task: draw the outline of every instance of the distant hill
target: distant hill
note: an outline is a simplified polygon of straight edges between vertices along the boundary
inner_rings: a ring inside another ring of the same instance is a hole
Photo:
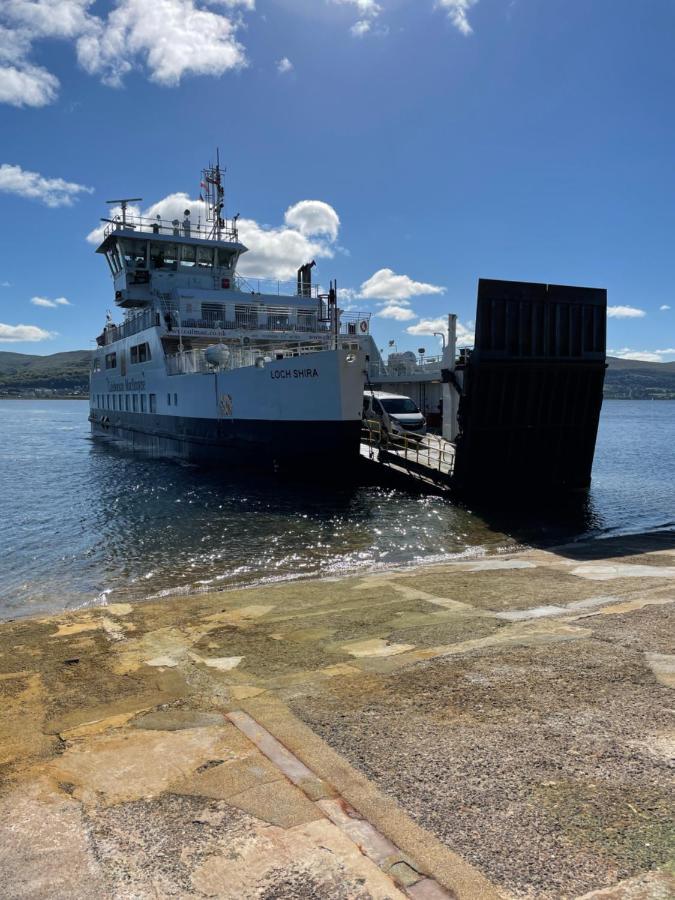
[[[0,395],[10,396],[49,392],[60,396],[87,395],[91,350],[79,350],[43,356],[0,351]],[[616,399],[675,399],[675,362],[659,363],[609,357],[605,383],[605,397]]]
[[[675,362],[664,363],[656,362],[648,362],[610,357],[608,359],[609,367],[606,374],[604,394],[606,398],[625,399],[675,399]]]
[[[78,394],[88,394],[91,350],[78,350],[43,356],[0,351],[0,393],[5,395],[22,394],[45,390],[67,395]]]

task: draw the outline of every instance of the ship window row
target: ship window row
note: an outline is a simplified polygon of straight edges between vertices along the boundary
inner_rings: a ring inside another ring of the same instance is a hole
[[[195,313],[189,310],[181,323],[187,327],[232,328],[240,329],[259,328],[279,331],[290,329],[301,331],[317,331],[319,327],[318,310],[298,308],[294,313],[287,307],[268,307],[260,309],[252,305],[236,304],[233,309],[224,303],[204,302],[198,308],[199,312]]]
[[[130,347],[130,364],[136,364],[144,363],[151,360],[151,350],[148,342],[143,343]],[[117,368],[117,351],[105,354],[104,360],[106,370]],[[101,359],[98,357],[94,357],[92,363],[92,372],[98,372],[101,370]]]
[[[154,269],[183,267],[209,269],[216,267],[231,269],[236,261],[236,253],[228,249],[207,247],[190,244],[179,244],[171,242],[151,242],[129,239],[125,239],[114,244],[105,253],[113,275],[118,274],[124,266],[128,269],[148,269],[148,255],[150,267]]]
[[[138,412],[143,413],[148,412],[152,414],[157,413],[157,395],[153,393],[147,394],[135,394],[109,393],[107,394],[95,394],[95,399],[96,407],[103,410],[125,412]],[[177,394],[173,394],[173,403],[174,407],[178,403]]]

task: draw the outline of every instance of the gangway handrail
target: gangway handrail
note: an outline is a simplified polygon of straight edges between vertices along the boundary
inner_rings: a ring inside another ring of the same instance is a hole
[[[398,461],[424,468],[447,477],[453,474],[455,456],[454,447],[443,439],[435,435],[416,436],[412,434],[393,434],[384,429],[378,420],[363,419],[362,437],[371,450],[371,459],[376,448],[380,454],[390,455]]]

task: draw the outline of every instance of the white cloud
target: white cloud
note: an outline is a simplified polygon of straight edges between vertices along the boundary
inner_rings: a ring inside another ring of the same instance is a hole
[[[406,275],[398,275],[390,268],[383,268],[374,273],[371,277],[362,284],[360,296],[365,299],[377,299],[401,302],[414,296],[444,293],[445,288],[433,284],[415,281]]]
[[[281,74],[285,74],[291,72],[294,68],[293,64],[287,57],[283,57],[278,61],[277,66],[277,71]]]
[[[93,5],[94,0],[3,0],[3,15],[8,22],[16,26],[32,37],[49,37],[72,38],[78,36],[86,26],[89,8]]]
[[[338,288],[337,295],[338,293],[338,303],[341,309],[348,311],[356,308],[355,300],[358,298],[358,292],[352,288]]]
[[[302,234],[309,237],[319,235],[325,235],[329,240],[333,241],[337,239],[340,226],[340,219],[333,207],[323,201],[315,200],[305,200],[297,203],[286,210],[285,221],[287,225],[298,230]]]
[[[50,207],[71,206],[81,193],[92,193],[94,189],[59,178],[47,178],[38,173],[26,170],[17,165],[3,164],[0,167],[0,192],[15,194],[25,198],[36,199]]]
[[[57,308],[60,306],[71,306],[70,302],[64,297],[57,298],[53,300],[45,297],[36,296],[31,299],[31,303],[36,306],[46,308]]]
[[[106,20],[93,19],[91,29],[78,40],[77,49],[79,62],[88,73],[100,75],[105,84],[119,87],[125,75],[135,66],[143,62],[149,71],[150,80],[166,86],[176,86],[184,75],[221,75],[227,71],[243,67],[246,63],[244,48],[235,38],[238,23],[224,15],[197,7],[194,0],[153,0],[152,14],[148,14],[147,0],[117,0],[117,4]]]
[[[57,78],[42,67],[25,64],[19,67],[15,66],[0,66],[0,102],[17,107],[41,107],[53,102],[58,94],[59,82]]]
[[[353,36],[358,37],[362,37],[373,31],[373,21],[378,18],[382,11],[382,6],[374,0],[332,0],[333,4],[352,7],[360,18],[351,26],[350,30]],[[385,31],[382,28],[377,31]]]
[[[168,86],[177,85],[185,75],[217,75],[246,66],[245,50],[235,37],[241,25],[241,11],[250,12],[255,8],[254,0],[154,0],[150,12],[147,0],[116,0],[106,17],[93,16],[94,0],[3,0],[0,4],[0,101],[18,106],[41,106],[54,101],[58,93],[59,81],[52,73],[34,63],[31,56],[35,44],[44,39],[60,39],[74,43],[80,65],[90,74],[97,75],[108,85],[119,86],[127,73],[134,69],[145,69],[153,82]],[[227,14],[212,8],[222,6]]]
[[[364,17],[369,16],[377,16],[381,12],[382,8],[375,0],[333,0],[333,2],[339,5],[344,5],[354,7],[360,16]]]
[[[407,333],[414,335],[432,335],[435,333],[443,333],[447,339],[448,329],[448,320],[446,316],[433,319],[424,319],[414,325],[410,326],[406,329]],[[462,347],[472,346],[475,342],[475,334],[471,323],[465,325],[458,321],[456,327],[456,332],[457,346]]]
[[[371,22],[367,20],[358,20],[355,24],[351,26],[350,31],[354,37],[362,37],[371,31]]]
[[[392,319],[398,321],[410,321],[418,317],[409,307],[395,304],[385,304],[376,314],[377,317]]]
[[[239,273],[245,276],[285,280],[295,278],[299,266],[314,259],[332,258],[335,252],[340,223],[339,215],[329,204],[316,200],[304,200],[288,208],[285,214],[284,225],[277,227],[262,225],[251,219],[239,218],[238,225],[240,240],[250,251],[243,255],[238,266]],[[190,210],[192,223],[196,226],[199,220],[205,223],[205,206],[202,201],[191,199],[186,193],[178,192],[166,197],[142,211],[138,207],[128,206],[128,214],[154,219],[158,215],[164,220],[182,219],[185,208]],[[96,245],[103,241],[103,225],[91,230],[86,241]],[[112,209],[111,217],[120,213],[120,209]]]
[[[33,325],[8,325],[0,322],[0,343],[27,342],[34,342],[46,340],[54,337],[54,333]]]
[[[437,6],[446,11],[449,18],[452,23],[462,34],[467,35],[471,34],[473,30],[468,20],[468,12],[479,0],[437,0]]]
[[[239,219],[239,236],[250,252],[242,257],[237,270],[243,275],[274,278],[282,280],[294,278],[299,266],[314,259],[333,257],[334,252],[329,242],[310,238],[295,228],[285,227],[271,228],[263,226],[251,219]]]
[[[671,348],[659,350],[636,350],[629,348],[624,348],[620,349],[608,349],[608,356],[631,360],[650,362],[666,362],[675,360],[675,348]]]
[[[659,307],[660,311],[666,311],[671,309],[670,305],[664,304]]]
[[[607,309],[607,314],[609,318],[642,318],[646,316],[646,312],[643,310],[635,307],[618,305],[619,306],[609,306]]]

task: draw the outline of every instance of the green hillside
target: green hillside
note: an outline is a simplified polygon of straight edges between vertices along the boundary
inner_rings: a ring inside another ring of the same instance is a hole
[[[675,399],[675,362],[661,363],[622,359],[609,357],[609,367],[606,374],[604,394],[606,398],[625,399]]]
[[[48,390],[69,395],[88,393],[91,350],[80,350],[58,353],[46,356],[24,354],[0,351],[0,394],[8,395],[29,393],[40,390]]]

